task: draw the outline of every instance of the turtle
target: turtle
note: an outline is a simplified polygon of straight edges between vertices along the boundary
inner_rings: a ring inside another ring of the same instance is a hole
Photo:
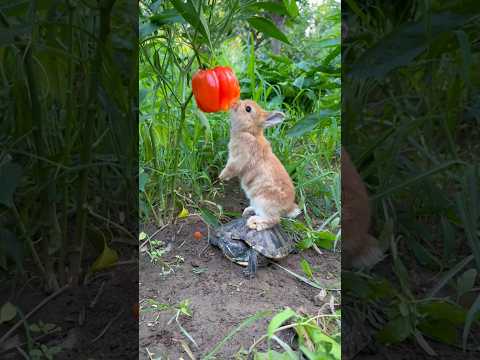
[[[273,261],[284,258],[294,251],[294,244],[292,240],[278,224],[271,228],[259,231],[255,229],[250,229],[246,224],[249,217],[243,217],[232,221],[217,228],[213,235],[209,240],[210,244],[219,248],[227,258],[233,262],[245,267],[244,274],[247,278],[252,278],[256,276],[257,267],[262,267]]]

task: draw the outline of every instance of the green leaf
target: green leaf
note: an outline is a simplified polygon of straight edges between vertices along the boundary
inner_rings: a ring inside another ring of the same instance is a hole
[[[9,302],[5,302],[2,306],[0,310],[0,324],[7,322],[8,322],[14,319],[17,313],[17,309],[14,305]]]
[[[313,278],[313,274],[312,269],[309,263],[304,259],[303,258],[300,262],[300,267],[301,265],[302,269],[307,277],[311,279]]]
[[[204,127],[207,133],[209,133],[211,132],[210,125],[208,119],[204,113],[198,109],[197,109],[196,113],[201,123]]]
[[[476,269],[473,268],[466,271],[458,278],[457,283],[457,290],[458,296],[461,296],[466,293],[470,291],[473,287],[478,273]]]
[[[430,291],[427,295],[429,297],[434,297],[438,291],[442,289],[449,281],[467,265],[474,259],[474,255],[469,255],[467,258],[463,259],[456,265],[447,272],[442,277],[437,283]]]
[[[472,54],[471,50],[470,41],[467,34],[463,30],[459,30],[455,32],[461,50],[463,61],[463,77],[466,85],[469,86],[471,85],[471,78],[470,71],[472,63]]]
[[[336,238],[335,234],[327,230],[322,230],[324,231],[316,231],[311,233],[311,235],[315,244],[320,247],[325,249],[330,250],[333,248]]]
[[[466,349],[469,335],[470,333],[471,327],[477,316],[477,315],[480,311],[480,293],[469,310],[466,319],[463,331],[463,337],[462,335],[463,341],[462,340],[463,345],[463,348]]]
[[[14,193],[20,181],[22,173],[22,169],[20,165],[13,163],[7,163],[0,167],[0,203],[8,207],[13,207],[14,203],[13,198]]]
[[[145,39],[155,31],[158,29],[158,26],[148,21],[147,22],[143,22],[139,24],[139,38],[141,39]]]
[[[273,334],[272,339],[280,345],[285,352],[284,354],[287,354],[288,356],[287,358],[290,360],[297,360],[299,359],[299,355],[296,351],[295,353],[292,348],[286,343],[278,337],[275,334],[274,336]]]
[[[296,248],[297,248],[300,250],[304,250],[309,248],[313,246],[314,243],[312,238],[310,237],[306,237],[304,238],[296,244]]]
[[[255,17],[251,17],[247,20],[252,27],[268,36],[279,40],[285,43],[290,45],[289,41],[285,34],[280,30],[277,27],[273,22],[265,18],[256,16]]]
[[[254,3],[246,7],[248,8],[256,10],[264,10],[268,12],[275,13],[279,15],[286,15],[288,14],[287,9],[286,9],[284,4],[270,1],[266,1],[268,2],[260,2]]]
[[[293,18],[297,17],[299,14],[299,10],[295,0],[283,0],[283,3],[288,12],[289,16]]]
[[[180,218],[185,218],[189,216],[189,213],[187,209],[186,208],[182,208],[181,212],[179,213],[177,217]]]
[[[422,173],[399,184],[395,185],[390,188],[385,190],[379,191],[371,197],[371,200],[379,199],[406,187],[431,176],[435,174],[443,171],[454,165],[459,165],[463,163],[459,161],[454,160],[452,161],[448,161]]]
[[[409,241],[408,245],[412,249],[415,256],[421,265],[425,266],[429,266],[433,268],[442,266],[441,262],[425,247],[417,241],[413,240]]]
[[[272,350],[267,351],[269,352],[263,353],[256,352],[254,356],[254,360],[291,360],[290,354],[286,353],[282,353]]]
[[[142,169],[139,175],[139,189],[141,192],[145,192],[145,187],[146,185],[149,181],[149,175],[142,170],[144,169]]]
[[[328,344],[329,350],[330,354],[336,359],[341,359],[341,347],[339,343],[329,336],[324,333],[317,325],[306,324],[304,327],[313,343],[318,345],[323,344]],[[328,348],[324,346],[327,350]]]
[[[110,267],[114,265],[118,262],[119,257],[116,251],[115,250],[110,248],[105,241],[104,244],[104,248],[102,252],[98,258],[95,261],[92,266],[90,271],[93,272],[102,270]]]
[[[270,322],[268,326],[268,337],[271,338],[274,334],[277,329],[282,326],[282,324],[286,322],[288,320],[296,315],[295,311],[294,311],[290,308],[286,308],[286,309],[279,313],[274,316]]]
[[[449,321],[428,319],[419,323],[418,328],[421,332],[436,340],[440,341],[447,344],[455,344],[458,339],[458,334],[457,330]]]
[[[32,26],[30,25],[19,25],[17,26],[11,27],[6,29],[2,27],[2,31],[0,31],[0,47],[4,47],[13,43],[17,40],[15,39],[21,39],[21,38],[30,34],[32,30]]]
[[[331,38],[320,40],[316,45],[316,47],[321,49],[322,48],[334,47],[338,47],[341,45],[341,41],[340,37],[336,37],[338,38]]]
[[[261,311],[247,318],[243,321],[236,327],[223,339],[218,343],[216,345],[202,360],[211,360],[217,352],[221,350],[226,343],[236,334],[244,328],[251,325],[260,319],[262,319],[270,315],[271,311],[267,310],[265,311]]]
[[[450,302],[439,300],[433,300],[426,303],[423,303],[418,306],[418,310],[422,315],[426,315],[430,318],[436,320],[442,320],[447,321],[455,325],[462,325],[466,318],[467,313],[462,307],[456,304]]]
[[[197,10],[192,0],[188,0],[185,4],[182,0],[171,0],[172,4],[178,12],[189,24],[203,35],[208,41],[211,44],[210,32],[206,21],[200,7],[200,11]]]
[[[215,228],[220,226],[220,223],[214,214],[214,213],[209,210],[205,208],[200,208],[200,211],[202,219],[206,222],[205,223]]]
[[[391,71],[397,68],[408,65],[419,55],[424,52],[428,45],[439,37],[440,34],[456,29],[465,23],[471,17],[447,12],[443,12],[430,15],[430,32],[425,31],[425,19],[414,22],[407,22],[403,25],[391,31],[389,35],[380,40],[376,45],[363,53],[355,65],[350,73],[352,77],[361,78],[367,78],[372,77],[378,79],[382,79]]]
[[[305,76],[302,75],[302,76],[297,77],[292,84],[294,86],[300,89],[303,87],[303,84],[305,80]]]
[[[392,344],[396,343],[401,342],[407,338],[412,334],[412,330],[411,325],[408,318],[404,317],[398,317],[389,321],[377,334],[377,339],[381,342],[385,344]]]
[[[31,324],[29,328],[31,330],[29,331],[36,332],[41,332],[42,330],[42,328],[38,325],[40,324],[35,323],[33,324]]]
[[[174,9],[168,9],[162,12],[163,13],[153,15],[149,18],[150,22],[158,26],[161,26],[166,24],[170,24],[184,22],[184,18],[180,15],[178,11]]]
[[[349,271],[343,271],[342,274],[342,291],[343,291],[356,297],[363,299],[367,299],[369,295],[370,289],[368,282],[365,278],[356,273]]]
[[[298,122],[290,129],[287,132],[287,136],[294,137],[298,137],[303,135],[313,130],[323,122],[327,120],[336,114],[330,110],[322,110],[319,112],[308,115]]]

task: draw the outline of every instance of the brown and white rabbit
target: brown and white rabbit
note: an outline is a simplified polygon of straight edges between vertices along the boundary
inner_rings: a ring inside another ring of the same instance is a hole
[[[367,190],[360,176],[345,149],[342,146],[341,159],[341,173],[342,181],[341,185],[342,209],[342,266],[345,268],[352,268],[371,267],[381,259],[383,254],[376,239],[368,233],[370,225],[371,212]]]
[[[267,112],[252,100],[240,100],[231,107],[229,153],[227,164],[220,174],[218,179],[227,181],[237,176],[240,180],[241,186],[250,202],[250,206],[243,211],[244,216],[256,214],[248,218],[247,223],[248,227],[259,231],[273,227],[280,222],[280,218],[284,216],[293,218],[299,215],[301,211],[295,202],[295,191],[292,181],[284,167],[272,151],[270,144],[264,136],[264,129],[280,124],[284,119],[285,115],[279,111]]]

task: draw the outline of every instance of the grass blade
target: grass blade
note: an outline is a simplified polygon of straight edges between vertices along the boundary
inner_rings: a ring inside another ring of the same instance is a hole
[[[258,320],[266,317],[271,315],[271,311],[267,310],[266,311],[262,311],[255,314],[247,318],[234,329],[223,339],[204,357],[203,356],[202,360],[207,360],[212,359],[215,354],[236,334],[244,328],[249,326]]]
[[[373,201],[395,192],[410,185],[426,178],[442,171],[454,165],[464,165],[465,163],[461,161],[449,161],[433,168],[423,173],[401,183],[394,186],[389,189],[383,191],[372,196],[371,199]]]
[[[472,306],[468,312],[464,327],[463,334],[462,345],[463,343],[463,348],[466,349],[469,334],[470,334],[471,327],[474,321],[477,314],[480,310],[480,294],[479,294],[476,299]]]
[[[300,275],[299,275],[292,271],[276,263],[273,263],[277,266],[284,270],[288,273],[307,284],[313,287],[321,290],[323,287],[316,283],[311,281],[304,277]]]
[[[474,259],[473,255],[471,255],[459,262],[456,266],[449,270],[435,286],[430,291],[427,295],[427,297],[434,297],[438,291],[442,289],[447,283],[469,263]]]

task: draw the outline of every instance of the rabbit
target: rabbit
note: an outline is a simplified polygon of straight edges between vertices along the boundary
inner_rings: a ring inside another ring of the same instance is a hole
[[[349,155],[346,150],[342,146],[341,153],[341,168],[342,180],[341,184],[342,218],[341,229],[342,227],[342,266],[345,268],[354,268],[371,267],[381,260],[383,253],[379,246],[377,239],[369,234],[371,212],[367,190]]]
[[[255,229],[259,231],[271,228],[278,224],[283,216],[291,218],[297,217],[301,212],[295,201],[295,191],[294,186],[287,172],[272,150],[269,142],[264,136],[264,128],[272,127],[283,122],[285,115],[279,111],[266,112],[258,104],[251,100],[240,100],[233,104],[230,110],[230,139],[228,147],[229,151],[228,160],[226,165],[219,175],[220,181],[227,181],[235,177],[239,178],[243,190],[250,202],[250,206],[244,209],[243,216],[253,215],[248,218],[247,225],[250,229]]]

